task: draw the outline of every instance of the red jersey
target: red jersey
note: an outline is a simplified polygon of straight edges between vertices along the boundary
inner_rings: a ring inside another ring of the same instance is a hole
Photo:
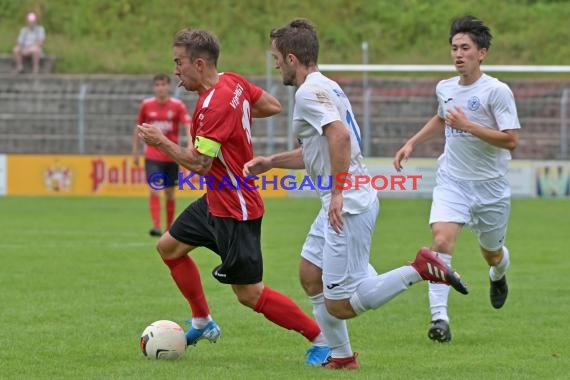
[[[189,124],[190,120],[186,107],[183,102],[177,99],[169,98],[165,103],[161,103],[154,97],[143,100],[138,113],[137,122],[139,124],[146,123],[151,124],[160,129],[167,138],[177,144],[179,140],[179,123]],[[167,162],[175,162],[172,158],[158,148],[153,146],[145,146],[145,158],[158,161]]]
[[[250,107],[262,96],[263,90],[249,82],[244,78],[234,73],[221,73],[217,84],[200,95],[192,119],[191,138],[196,150],[196,137],[212,140],[220,144],[219,151],[212,164],[207,176],[213,178],[213,182],[207,189],[207,198],[209,211],[214,215],[220,217],[229,217],[240,220],[252,220],[260,218],[264,212],[264,206],[260,195],[256,189],[252,189],[255,185],[253,181],[249,181],[249,188],[243,186],[243,177],[242,172],[244,164],[253,158],[253,151],[250,128],[252,120]]]

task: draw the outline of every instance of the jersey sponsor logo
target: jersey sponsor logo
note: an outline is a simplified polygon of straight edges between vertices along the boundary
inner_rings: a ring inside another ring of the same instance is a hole
[[[472,136],[472,134],[466,131],[460,130],[452,127],[448,125],[446,125],[445,132],[445,136],[446,138],[453,137],[465,137]]]
[[[480,106],[481,104],[479,99],[477,96],[473,96],[468,99],[468,109],[472,111],[476,111]]]
[[[160,129],[163,133],[167,133],[173,131],[173,125],[172,121],[156,121],[152,124],[156,127]]]

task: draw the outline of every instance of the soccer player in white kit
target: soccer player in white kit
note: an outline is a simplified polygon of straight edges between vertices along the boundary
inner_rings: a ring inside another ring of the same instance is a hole
[[[368,176],[361,152],[361,136],[349,100],[338,84],[319,73],[317,65],[319,44],[315,30],[308,20],[298,19],[271,32],[272,52],[276,67],[280,70],[284,84],[296,87],[293,126],[301,144],[300,148],[266,157],[257,157],[245,164],[244,175],[258,175],[272,168],[306,169],[321,199],[322,207],[311,227],[302,249],[300,269],[301,282],[313,305],[313,313],[331,349],[330,357],[322,364],[326,368],[358,369],[359,365],[351,348],[345,320],[371,309],[376,309],[417,282],[427,280],[451,285],[460,292],[466,294],[467,290],[457,275],[427,247],[419,250],[413,263],[380,275],[368,272],[371,241],[379,208],[377,193],[369,184],[347,188],[346,183],[340,185],[338,175]]]
[[[506,301],[508,290],[505,272],[509,265],[509,250],[504,246],[510,208],[511,189],[506,177],[510,152],[516,148],[520,126],[513,94],[507,85],[481,71],[480,65],[486,56],[491,43],[492,36],[488,27],[481,21],[472,16],[465,16],[452,21],[449,38],[452,58],[459,75],[438,83],[436,90],[439,105],[437,114],[395,154],[394,165],[398,172],[418,144],[445,133],[445,145],[443,154],[439,157],[437,173],[429,222],[431,226],[433,238],[432,248],[444,262],[450,266],[456,238],[465,224],[476,232],[482,254],[489,266],[491,304],[496,309],[501,308]],[[433,341],[448,342],[451,338],[447,308],[449,287],[441,284],[429,284],[429,296],[432,325],[427,333]]]

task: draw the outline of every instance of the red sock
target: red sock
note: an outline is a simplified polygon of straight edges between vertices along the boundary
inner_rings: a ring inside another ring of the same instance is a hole
[[[161,224],[160,221],[161,221],[160,214],[160,197],[156,195],[150,195],[149,202],[149,206],[153,227],[160,229]]]
[[[164,263],[169,267],[172,276],[176,284],[183,295],[189,303],[192,311],[192,317],[197,318],[204,318],[209,316],[210,312],[206,298],[203,289],[199,271],[195,263],[190,256],[186,255],[185,256],[171,260],[163,259]]]
[[[167,199],[166,202],[166,225],[167,229],[171,229],[170,228],[174,219],[175,207],[175,199]]]
[[[278,325],[287,329],[296,331],[303,335],[311,342],[320,334],[320,329],[316,322],[305,313],[288,297],[265,286],[254,309],[256,312],[261,313],[269,320]]]

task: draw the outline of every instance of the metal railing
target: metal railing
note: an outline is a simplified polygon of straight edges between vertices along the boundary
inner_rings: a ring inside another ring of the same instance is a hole
[[[120,91],[108,90],[116,80],[112,77],[80,80],[75,77],[73,87],[67,81],[68,77],[51,76],[26,83],[24,78],[10,87],[0,84],[0,153],[105,154],[128,154],[131,149],[132,134],[140,101],[151,94],[140,93],[141,86],[132,86],[133,92],[124,89]],[[364,153],[368,156],[391,157],[401,144],[416,131],[433,115],[436,109],[434,90],[439,77],[403,78],[369,76],[365,79],[344,76],[340,73],[327,71],[326,75],[338,80],[350,99],[362,132]],[[515,158],[544,159],[569,159],[570,78],[553,80],[545,79],[506,79],[515,94],[522,128],[519,146],[515,152]],[[258,154],[268,154],[293,148],[295,143],[291,122],[294,103],[294,87],[284,87],[268,63],[268,75],[253,81],[274,94],[283,105],[283,114],[254,123],[252,130],[254,146]],[[174,95],[184,101],[191,113],[198,96],[176,88]],[[441,151],[441,145],[436,144],[417,152],[418,156],[432,157]],[[48,81],[43,91],[37,81]],[[133,78],[133,82],[142,80]]]

